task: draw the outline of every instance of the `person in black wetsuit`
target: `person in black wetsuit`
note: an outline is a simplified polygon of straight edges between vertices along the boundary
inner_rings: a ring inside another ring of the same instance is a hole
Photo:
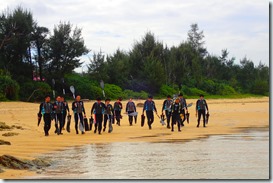
[[[45,101],[40,104],[39,109],[38,116],[40,116],[40,119],[43,115],[44,125],[44,130],[45,136],[49,136],[49,131],[51,127],[51,121],[53,118],[52,119],[53,111],[53,106],[50,101],[50,96],[48,95],[46,96],[45,97]]]
[[[95,116],[95,128],[94,132],[95,134],[98,129],[98,134],[101,134],[102,127],[103,115],[105,111],[106,107],[104,103],[101,102],[101,98],[99,96],[97,99],[97,102],[94,103],[91,109],[91,116],[92,116],[94,112]]]
[[[152,96],[149,96],[147,100],[145,102],[143,107],[143,111],[142,113],[143,115],[145,110],[146,112],[146,114],[148,123],[149,129],[153,129],[152,128],[151,126],[154,120],[154,115],[153,111],[155,111],[157,115],[157,110]]]
[[[63,125],[62,130],[65,130],[64,126],[65,128],[65,126],[67,114],[67,112],[69,116],[70,114],[70,112],[69,107],[67,101],[66,102],[63,96],[61,96],[61,103],[62,101],[64,105],[63,112],[63,116],[62,114],[63,118]]]
[[[208,106],[206,100],[204,99],[204,95],[201,94],[200,97],[201,98],[197,100],[196,105],[196,118],[198,113],[197,126],[198,128],[200,124],[201,114],[203,117],[203,127],[206,127],[205,123],[205,119],[206,111],[206,109],[208,113],[209,111]]]
[[[126,112],[128,113],[129,121],[129,125],[132,126],[133,124],[133,116],[129,115],[130,114],[136,112],[136,108],[135,104],[132,100],[132,98],[130,98],[130,99],[126,105]],[[135,122],[136,124],[136,120],[135,118]]]
[[[109,121],[108,128],[109,126],[108,133],[111,133],[113,129],[112,128],[114,127],[112,127],[114,112],[113,106],[110,103],[110,99],[106,99],[105,101],[106,111],[105,109],[104,120],[104,126],[103,131],[107,130],[106,129],[107,123],[107,121]]]
[[[61,100],[61,97],[59,96],[57,96],[56,100],[53,105],[55,116],[55,133],[59,134],[57,135],[64,134],[62,133],[63,123],[63,116],[64,104]]]
[[[171,108],[173,101],[174,100],[172,100],[170,95],[168,95],[167,98],[163,103],[162,110],[162,115],[164,110],[165,112],[165,114],[167,118],[167,128],[170,128],[171,110]]]
[[[180,127],[181,125],[181,120],[180,115],[182,111],[182,103],[181,105],[180,100],[178,97],[175,101],[175,103],[173,103],[171,109],[172,120],[171,127],[172,125],[171,130],[172,131],[174,131],[174,125],[177,124],[178,130],[180,133],[181,131]]]
[[[123,99],[119,98],[118,98],[116,102],[114,104],[114,113],[117,123],[118,126],[120,126],[120,119],[122,118],[121,113],[121,111],[123,107],[121,101]]]
[[[87,117],[86,116],[83,100],[82,102],[81,99],[80,95],[77,95],[75,100],[72,104],[72,109],[74,113],[75,125],[76,134],[78,134],[78,120],[80,120],[80,124],[81,126],[80,131],[81,129],[82,134],[84,134],[84,128],[83,117]],[[84,116],[83,115],[84,113]]]
[[[184,122],[186,119],[186,115],[185,117],[186,113],[187,111],[188,113],[187,102],[186,104],[186,99],[184,98],[182,93],[181,92],[178,96],[181,104],[182,105],[182,109],[181,114],[182,114],[181,121],[181,126],[184,126]]]

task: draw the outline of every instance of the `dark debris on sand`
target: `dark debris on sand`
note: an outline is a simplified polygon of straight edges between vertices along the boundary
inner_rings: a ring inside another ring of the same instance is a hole
[[[7,155],[4,155],[0,156],[0,174],[2,170],[3,173],[3,171],[1,168],[13,169],[20,170],[40,170],[46,167],[50,166],[50,163],[42,159],[26,160],[19,159],[13,156]]]

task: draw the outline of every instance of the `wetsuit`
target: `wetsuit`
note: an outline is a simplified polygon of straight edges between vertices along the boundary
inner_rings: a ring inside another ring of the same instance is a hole
[[[162,114],[164,109],[165,113],[165,114],[167,118],[167,128],[170,128],[170,124],[171,112],[171,107],[173,102],[170,98],[170,100],[166,99],[163,103],[162,110]]]
[[[44,124],[44,128],[45,136],[48,136],[49,135],[49,131],[51,127],[51,122],[53,114],[53,105],[49,102],[44,102],[40,104],[39,110],[39,114],[43,116]]]
[[[134,113],[132,112],[136,112],[136,107],[134,102],[129,101],[126,106],[126,112],[129,114]],[[128,115],[129,119],[129,123],[131,127],[133,122],[133,117],[134,116]],[[136,117],[135,119],[135,124],[136,122]]]
[[[151,129],[151,126],[154,120],[154,116],[153,111],[157,112],[157,111],[154,101],[152,101],[146,100],[143,107],[143,113],[145,109],[148,123],[149,129]]]
[[[83,101],[74,101],[72,104],[72,109],[74,113],[75,125],[76,134],[78,134],[78,120],[80,120],[80,125],[82,125],[82,133],[84,133],[84,129],[83,116],[83,112],[85,115],[85,110]]]
[[[67,110],[69,113],[69,107],[67,102],[65,101],[62,103],[64,104],[63,113],[63,128],[65,125],[67,113]]]
[[[108,133],[111,133],[112,129],[113,118],[114,112],[113,106],[110,104],[109,103],[106,107],[106,108],[104,116],[104,126],[103,131],[105,131],[107,125],[107,121],[109,121],[108,127],[109,125]]]
[[[62,134],[63,122],[63,117],[64,103],[62,102],[55,101],[55,103],[53,104],[55,116],[55,133],[59,134],[57,135]]]
[[[91,117],[94,112],[95,116],[95,128],[94,132],[95,134],[98,128],[98,133],[101,134],[102,127],[103,115],[105,111],[105,109],[106,107],[104,103],[100,102],[101,103],[95,102],[92,107],[91,112]]]
[[[181,124],[181,120],[180,115],[182,112],[182,104],[180,103],[173,103],[172,106],[172,111],[171,109],[172,117],[172,122],[171,126],[173,127],[171,127],[172,129],[170,130],[174,131],[174,126],[177,122],[178,130],[178,131],[182,131],[180,129]]]
[[[117,125],[121,126],[120,125],[121,113],[121,111],[123,107],[122,108],[122,103],[120,102],[115,102],[114,105],[114,113],[117,121]]]
[[[185,110],[187,110],[187,106],[186,99],[184,98],[180,98],[180,102],[182,106],[182,109],[181,113],[183,116],[183,120],[181,117],[181,125],[184,126],[184,121],[186,120],[186,116],[184,115],[186,115]]]
[[[208,110],[208,106],[205,99],[201,100],[200,98],[198,101],[197,99],[196,106],[196,111],[198,111],[198,116],[197,123],[198,121],[197,127],[199,127],[201,116],[202,114],[203,118],[203,127],[205,127],[205,118],[206,110]]]

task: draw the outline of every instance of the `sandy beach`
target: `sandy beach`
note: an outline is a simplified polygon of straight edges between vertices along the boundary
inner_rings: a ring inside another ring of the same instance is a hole
[[[59,151],[72,146],[78,146],[95,143],[128,142],[161,142],[184,141],[207,137],[211,135],[218,135],[239,133],[248,128],[267,128],[269,131],[269,97],[261,98],[230,99],[207,99],[210,113],[210,118],[207,127],[203,128],[201,124],[199,128],[196,127],[197,119],[195,116],[195,103],[197,99],[188,99],[187,103],[193,103],[193,106],[189,108],[190,118],[190,123],[185,125],[182,129],[182,132],[178,132],[176,125],[174,132],[161,125],[158,118],[155,114],[155,120],[152,126],[152,130],[149,131],[146,120],[144,127],[140,127],[140,115],[142,112],[142,107],[137,107],[137,111],[139,112],[137,124],[133,124],[133,126],[129,126],[128,115],[124,114],[125,110],[122,111],[123,118],[121,121],[121,126],[113,125],[113,132],[109,134],[107,130],[100,135],[96,134],[92,131],[88,131],[85,135],[79,134],[77,135],[74,128],[74,119],[72,115],[71,128],[71,133],[64,131],[62,136],[54,134],[55,127],[53,121],[48,137],[44,137],[43,126],[43,120],[38,128],[37,125],[37,115],[39,103],[9,102],[0,102],[0,122],[5,122],[5,124],[11,126],[13,125],[23,127],[10,130],[0,131],[0,140],[8,141],[12,145],[0,145],[0,156],[5,155],[10,155],[19,158],[31,160],[44,153],[55,151]],[[26,176],[36,175],[34,171],[3,169],[4,173],[0,173],[0,178],[5,179],[19,179]],[[88,119],[90,116],[90,110],[94,101],[85,101],[85,107]],[[163,100],[155,100],[159,116],[161,113]],[[1,136],[8,132],[19,133],[13,136]],[[145,100],[138,100],[134,103],[143,103]],[[123,106],[126,106],[127,101],[123,101]],[[71,109],[71,100],[68,105]]]

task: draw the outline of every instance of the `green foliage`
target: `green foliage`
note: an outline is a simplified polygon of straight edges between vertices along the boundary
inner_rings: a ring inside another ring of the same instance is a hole
[[[11,79],[10,76],[6,75],[0,75],[0,100],[17,100],[19,95],[18,96],[20,87],[17,82]]]
[[[93,100],[97,98],[98,96],[102,96],[102,89],[100,88],[98,83],[89,79],[88,77],[79,75],[80,74],[70,74],[65,76],[65,79],[68,86],[74,86],[75,88],[75,94],[77,95],[81,95],[81,98],[93,99]],[[72,93],[70,93],[70,97],[72,97]]]
[[[105,92],[106,98],[115,99],[115,100],[119,98],[119,97],[123,97],[122,89],[118,86],[113,84],[105,84],[104,90]]]
[[[123,98],[126,99],[132,98],[137,99],[147,99],[148,97],[148,93],[143,91],[137,92],[131,91],[133,90],[124,90],[123,93]]]
[[[21,84],[20,89],[20,99],[24,101],[43,101],[45,95],[51,94],[52,92],[51,88],[47,83],[43,82],[32,81],[28,81]]]
[[[191,96],[199,96],[200,94],[207,95],[208,95],[208,93],[204,91],[197,88],[190,88],[186,86],[182,86],[182,90],[184,95]]]
[[[220,95],[233,95],[237,94],[233,87],[230,86],[226,84],[220,83],[222,84],[218,84],[216,88],[217,92],[216,93]]]
[[[167,85],[161,85],[159,93],[161,97],[165,98],[167,95],[171,95],[172,97],[172,95],[178,93],[176,92],[178,91],[173,88]]]
[[[254,83],[252,90],[252,93],[260,95],[264,95],[268,96],[269,94],[269,84],[266,82],[268,81],[256,80]]]

